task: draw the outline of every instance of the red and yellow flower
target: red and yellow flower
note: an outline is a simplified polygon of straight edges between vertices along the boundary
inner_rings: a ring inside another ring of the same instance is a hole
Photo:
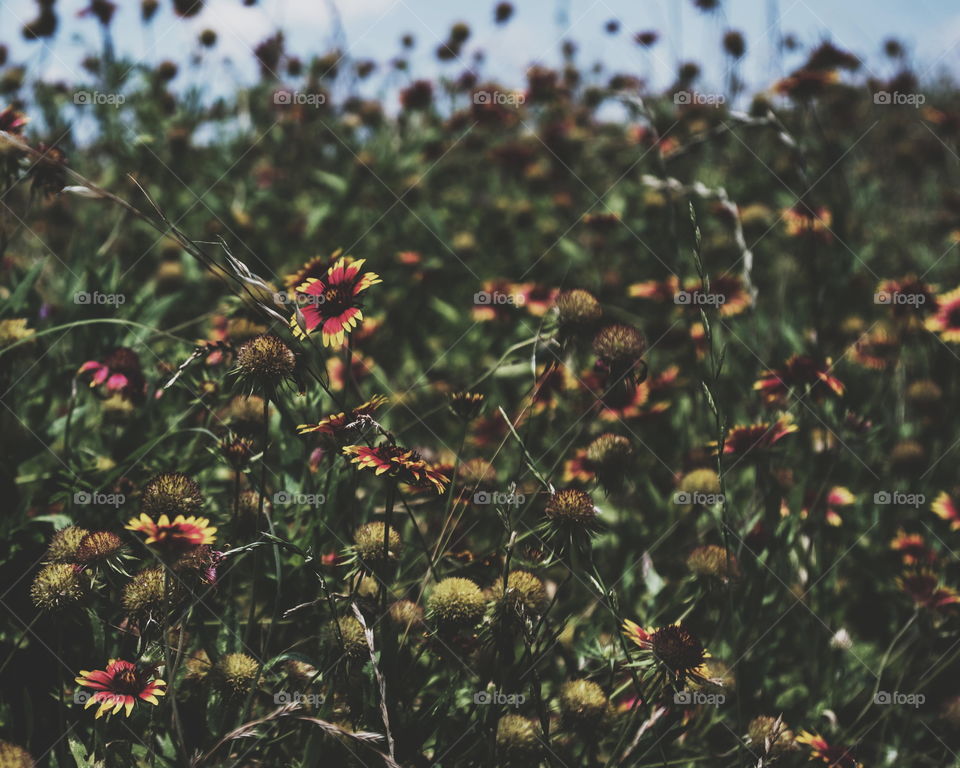
[[[783,211],[782,217],[786,226],[786,234],[791,237],[808,236],[826,242],[832,241],[831,227],[832,223],[832,213],[825,207],[812,208],[801,202],[794,206]]]
[[[851,360],[864,367],[873,370],[884,370],[897,362],[901,345],[899,337],[886,328],[881,326],[870,332],[861,335],[848,351]]]
[[[139,357],[135,351],[126,347],[117,347],[108,354],[103,361],[91,360],[86,362],[78,369],[77,376],[90,376],[89,386],[93,388],[102,386],[109,394],[118,394],[126,399],[136,402],[142,401],[146,392],[146,383]]]
[[[932,504],[932,511],[944,520],[950,523],[951,530],[960,530],[960,509],[952,495],[946,491],[942,491],[937,495]]]
[[[804,731],[800,731],[795,742],[811,747],[811,759],[819,758],[828,764],[829,768],[862,768],[862,764],[856,760],[850,748],[842,746],[832,746],[821,736]]]
[[[832,486],[824,497],[820,497],[818,493],[811,491],[805,494],[804,503],[800,513],[800,519],[806,519],[812,516],[818,518],[822,517],[829,525],[836,527],[842,525],[842,518],[837,508],[851,506],[857,498],[848,488],[841,486]],[[782,510],[786,509],[788,515],[790,510],[782,506]]]
[[[909,566],[928,565],[936,561],[936,553],[927,545],[923,536],[917,533],[909,534],[901,528],[890,544],[891,549],[901,556],[903,564]]]
[[[388,398],[382,395],[377,395],[362,404],[348,411],[330,415],[314,424],[302,424],[297,426],[298,434],[318,433],[336,437],[342,435],[350,425],[372,415],[382,405],[387,402]]]
[[[130,715],[137,701],[143,701],[158,705],[157,697],[165,695],[165,681],[154,677],[154,669],[142,667],[130,662],[115,659],[110,660],[105,670],[81,671],[75,679],[77,683],[95,691],[86,703],[85,710],[99,703],[96,719],[125,710],[125,717]]]
[[[176,552],[189,551],[198,547],[214,544],[217,528],[210,526],[208,518],[178,515],[171,521],[165,513],[155,522],[146,513],[141,513],[139,517],[132,517],[124,529],[146,534],[145,543]]]
[[[361,259],[348,263],[345,258],[339,258],[334,265],[330,266],[325,275],[319,278],[309,277],[295,289],[305,303],[299,311],[304,323],[302,328],[295,313],[289,324],[295,336],[302,338],[320,328],[324,346],[338,346],[343,344],[346,335],[363,319],[359,297],[371,286],[382,282],[377,273],[361,271],[365,260]]]
[[[789,391],[797,389],[810,392],[815,398],[821,397],[829,392],[841,397],[844,392],[844,385],[835,377],[829,373],[832,367],[830,358],[819,361],[810,356],[794,355],[788,359],[782,368],[766,370],[754,384],[753,388],[761,393],[761,397],[768,404],[785,404]]]
[[[420,488],[431,487],[439,494],[443,493],[449,480],[445,474],[421,458],[417,451],[390,444],[382,444],[375,447],[352,445],[343,447],[343,453],[350,457],[350,461],[362,469],[372,469],[376,475],[386,475],[397,478],[401,482]]]
[[[925,325],[927,329],[938,334],[943,341],[953,343],[960,343],[960,286],[937,297],[936,310],[927,320]]]
[[[764,422],[742,426],[735,426],[729,429],[724,444],[723,453],[743,455],[757,448],[769,448],[787,435],[797,431],[798,427],[788,414],[780,417],[777,421],[772,423]]]
[[[933,572],[929,570],[922,570],[915,572],[909,573],[897,579],[897,586],[918,605],[934,611],[954,605],[960,604],[960,596],[955,589],[940,585],[939,577]]]
[[[677,684],[690,680],[699,684],[714,682],[709,678],[706,662],[711,656],[698,639],[681,623],[666,626],[656,629],[646,630],[631,620],[624,620],[623,631],[626,637],[652,659],[664,666]]]

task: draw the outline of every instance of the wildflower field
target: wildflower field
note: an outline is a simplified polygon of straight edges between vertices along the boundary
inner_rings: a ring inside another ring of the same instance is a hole
[[[272,26],[248,55],[257,77],[197,85],[226,34],[200,0],[74,3],[37,0],[28,17],[1,32],[0,109],[0,768],[310,768],[326,766],[748,767],[960,766],[960,486],[955,388],[960,380],[960,91],[950,78],[915,63],[908,45],[892,36],[868,56],[827,37],[777,39],[785,70],[748,83],[738,65],[752,45],[720,0],[682,0],[686,13],[705,15],[725,71],[708,73],[693,58],[676,63],[669,85],[653,84],[641,62],[668,56],[666,32],[593,9],[510,83],[491,77],[482,47],[453,4],[438,35],[397,29],[395,47],[373,60],[325,43],[295,52]],[[160,39],[166,23],[196,27],[196,41],[156,65],[137,60],[114,31],[120,11]],[[95,42],[68,80],[36,75],[37,59],[57,57],[73,27]],[[594,65],[598,52],[577,46],[578,25],[591,25],[635,52],[634,67]],[[491,26],[502,31],[551,2],[484,7]],[[434,64],[423,73],[411,62],[424,50]]]

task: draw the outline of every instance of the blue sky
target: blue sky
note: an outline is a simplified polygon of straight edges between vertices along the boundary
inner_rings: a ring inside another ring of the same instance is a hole
[[[944,0],[723,0],[723,13],[708,17],[697,11],[690,0],[518,0],[516,15],[503,30],[492,23],[493,2],[424,0],[261,0],[256,7],[244,8],[239,0],[209,0],[204,13],[187,21],[175,19],[166,0],[148,32],[140,28],[138,0],[121,0],[114,31],[118,49],[140,61],[181,60],[195,50],[198,32],[210,26],[220,33],[219,45],[193,77],[194,82],[225,90],[256,75],[250,48],[279,28],[285,30],[289,50],[306,58],[329,47],[334,41],[331,8],[335,3],[342,20],[349,55],[383,60],[397,53],[400,34],[411,31],[419,42],[412,69],[423,76],[458,71],[458,65],[440,66],[432,53],[453,22],[466,21],[474,31],[463,57],[466,63],[476,48],[486,51],[485,73],[510,85],[518,84],[525,68],[534,62],[556,63],[560,39],[572,39],[579,44],[578,59],[583,66],[602,60],[610,71],[629,71],[649,77],[658,87],[668,83],[680,59],[694,59],[704,64],[707,85],[720,85],[724,68],[718,40],[724,28],[737,28],[746,34],[749,52],[742,64],[742,74],[754,87],[764,87],[800,60],[799,56],[777,63],[770,48],[780,32],[794,34],[805,44],[828,38],[863,57],[872,73],[882,77],[894,71],[881,54],[882,41],[894,34],[906,44],[918,71],[930,77],[945,72],[960,73],[960,1]],[[85,52],[100,47],[96,21],[76,15],[87,3],[83,0],[60,0],[61,29],[51,46],[21,41],[18,29],[35,14],[35,0],[0,0],[0,38],[10,46],[15,59],[27,61],[31,74],[70,82],[81,78],[78,63]],[[658,29],[662,42],[644,54],[630,39],[635,31]],[[608,19],[618,19],[623,27],[619,36],[609,37],[602,30]]]

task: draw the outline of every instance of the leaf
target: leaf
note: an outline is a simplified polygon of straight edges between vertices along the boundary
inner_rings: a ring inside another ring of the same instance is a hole
[[[342,195],[347,191],[348,183],[344,178],[328,172],[320,170],[317,170],[313,173],[319,182],[330,189]]]
[[[77,768],[93,768],[93,764],[87,755],[87,750],[81,742],[72,738],[68,740],[70,752],[76,764]]]
[[[45,260],[40,260],[32,267],[17,286],[16,290],[10,296],[6,303],[7,308],[14,313],[18,312],[24,304],[27,294],[34,284],[45,263]]]
[[[663,589],[666,583],[664,579],[659,575],[655,568],[650,553],[645,551],[642,556],[641,561],[641,568],[648,593],[655,596]]]

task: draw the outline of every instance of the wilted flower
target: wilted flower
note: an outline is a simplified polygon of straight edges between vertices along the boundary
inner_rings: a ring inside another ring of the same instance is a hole
[[[905,574],[896,581],[902,591],[913,599],[916,604],[931,610],[938,611],[953,605],[960,604],[960,596],[954,589],[940,585],[938,576],[929,570],[922,570],[917,572]]]
[[[166,683],[161,679],[156,678],[154,669],[121,660],[111,660],[105,670],[86,671],[81,670],[76,682],[95,691],[85,705],[85,709],[99,703],[96,719],[106,715],[116,714],[125,709],[125,716],[130,716],[136,701],[145,701],[154,705],[159,703],[157,697],[165,694]]]

